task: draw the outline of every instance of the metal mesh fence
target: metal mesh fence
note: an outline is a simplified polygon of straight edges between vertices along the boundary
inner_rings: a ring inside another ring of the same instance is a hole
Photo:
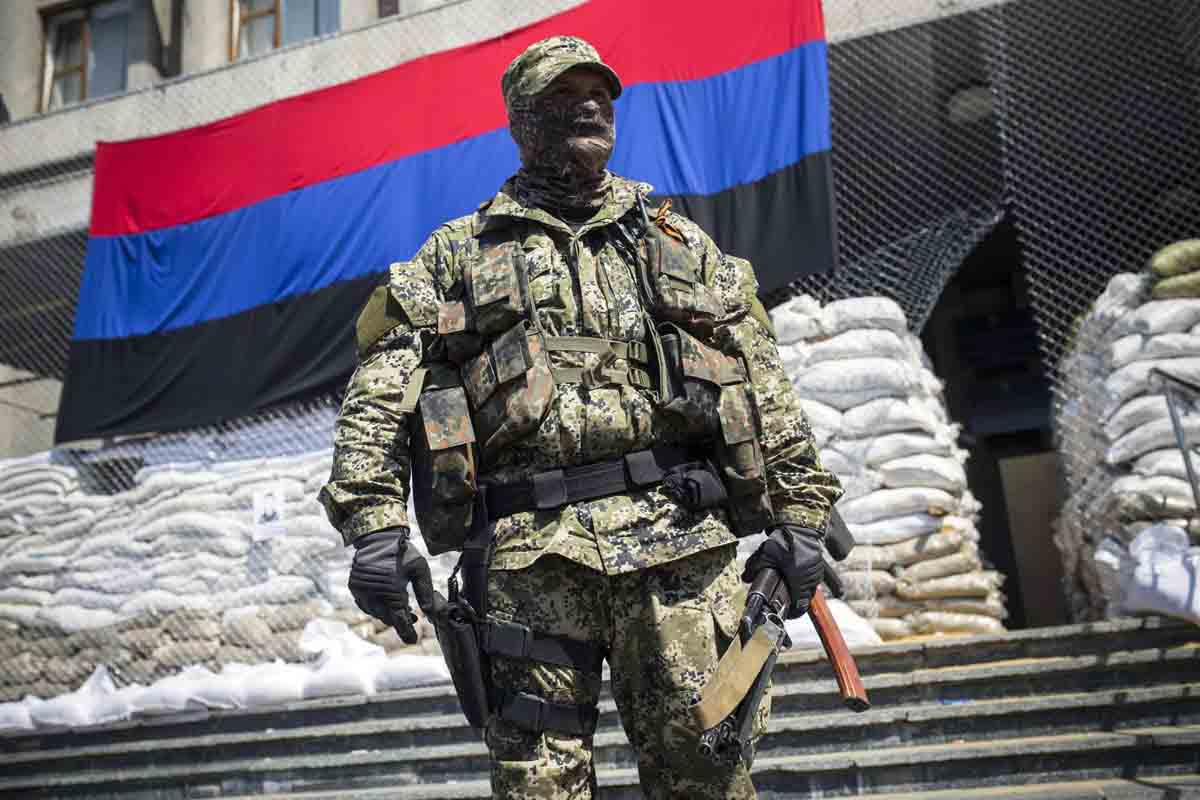
[[[831,116],[839,230],[839,269],[835,274],[806,277],[769,300],[779,301],[789,294],[808,293],[823,302],[858,296],[884,295],[900,303],[914,332],[922,330],[942,291],[966,257],[999,220],[1002,212],[999,122],[991,112],[991,70],[989,54],[999,26],[998,10],[987,9],[831,45],[829,56]]]
[[[298,632],[313,617],[334,617],[387,650],[401,646],[395,635],[357,611],[344,587],[349,558],[314,498],[328,474],[336,393],[203,429],[53,449],[49,447],[84,256],[91,173],[90,152],[77,153],[46,135],[47,158],[29,158],[32,127],[86,112],[70,109],[0,129],[0,164],[18,164],[0,179],[0,427],[0,498],[0,639],[10,656],[0,668],[0,702],[30,694],[47,697],[73,689],[100,663],[111,667],[118,683],[147,682],[189,667],[299,659]],[[1030,0],[1002,4],[831,44],[830,81],[841,254],[837,274],[807,277],[769,301],[804,292],[824,301],[879,293],[900,302],[914,331],[922,329],[948,280],[1006,212],[1013,214],[1022,237],[1041,337],[1060,407],[1075,389],[1059,366],[1077,323],[1113,272],[1138,269],[1148,253],[1196,224],[1196,10],[1183,0],[1171,4]],[[276,99],[377,71],[419,54],[482,38],[572,5],[542,0],[522,5],[522,18],[473,15],[469,3],[453,3],[402,22],[392,21],[170,84],[162,102],[147,106],[136,136],[212,121]],[[1089,458],[1071,455],[1080,433],[1060,416],[1059,437],[1074,494],[1087,481]],[[120,131],[124,97],[89,105],[99,139]],[[320,71],[294,68],[311,51]],[[435,582],[445,580],[449,557],[435,563]]]
[[[1008,200],[1018,224],[1041,347],[1052,379],[1055,437],[1063,462],[1067,499],[1056,540],[1063,555],[1069,608],[1074,618],[1097,618],[1117,592],[1098,572],[1094,553],[1108,536],[1126,541],[1152,519],[1194,515],[1190,500],[1169,513],[1161,493],[1151,503],[1156,509],[1118,509],[1112,481],[1132,470],[1111,424],[1119,399],[1158,391],[1142,380],[1123,390],[1112,345],[1123,334],[1141,335],[1129,321],[1149,297],[1149,276],[1141,275],[1150,256],[1165,245],[1200,232],[1200,75],[1197,54],[1200,8],[1194,2],[1104,2],[1016,3],[1004,7],[997,50],[997,70]],[[1149,422],[1167,431],[1166,409]],[[1119,272],[1131,275],[1105,289]]]

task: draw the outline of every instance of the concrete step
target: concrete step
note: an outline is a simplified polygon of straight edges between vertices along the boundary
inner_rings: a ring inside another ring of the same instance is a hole
[[[1200,724],[1200,682],[1194,683],[947,703],[926,703],[878,707],[861,715],[847,711],[819,714],[773,715],[770,731],[758,747],[761,756],[835,751],[849,747],[888,746],[916,742],[936,742],[1144,727]],[[442,765],[453,759],[456,774],[468,779],[472,773],[487,774],[486,748],[460,718],[428,718],[380,720],[264,731],[219,733],[200,736],[106,744],[8,754],[5,760],[4,778],[27,777],[30,784],[51,765],[61,775],[71,770],[128,769],[146,766],[190,765],[236,759],[250,747],[261,758],[375,749],[392,751],[421,774],[445,772]],[[597,766],[634,766],[634,757],[623,731],[608,729],[596,734],[595,755]],[[464,741],[436,742],[427,733],[462,728]],[[8,785],[0,778],[0,792]]]
[[[760,751],[816,752],[862,743],[888,744],[923,737],[938,740],[951,736],[1014,735],[1053,729],[1060,732],[1094,729],[1100,721],[1111,727],[1121,724],[1181,724],[1200,720],[1200,647],[1187,645],[1164,650],[1143,650],[1098,656],[1060,657],[919,670],[906,674],[876,674],[864,679],[876,707],[863,715],[847,711],[836,701],[834,681],[777,685],[773,692],[773,729]],[[477,733],[458,714],[369,717],[342,722],[274,725],[270,717],[225,712],[194,720],[193,735],[154,736],[153,724],[117,729],[138,738],[75,735],[72,747],[63,736],[55,740],[59,746],[5,753],[6,775],[35,775],[51,761],[60,773],[73,769],[122,768],[217,760],[238,756],[249,745],[262,756],[338,752],[366,748],[409,749],[414,758],[441,759],[445,753],[472,762],[470,769],[486,769],[486,755]],[[612,700],[601,703],[602,723],[597,734],[597,763],[633,764]],[[288,720],[311,719],[334,701],[319,701],[278,714]],[[403,708],[403,699],[385,701]]]
[[[1200,798],[1200,773],[1149,779],[1088,780],[1031,784],[1017,781],[1009,785],[986,787],[894,793],[871,793],[872,800],[1181,800],[1185,798]],[[406,788],[400,796],[395,788],[365,789],[355,791],[354,800],[454,800],[458,798],[488,797],[489,787],[486,781]],[[320,791],[261,795],[252,795],[259,800],[345,800],[344,791],[336,790],[331,792]],[[228,800],[244,800],[252,796],[246,795]]]
[[[1065,692],[1186,679],[1194,667],[1200,628],[1160,618],[1118,620],[1014,632],[1000,636],[948,637],[863,648],[854,653],[875,706],[917,702],[1005,696],[1016,693]],[[0,734],[0,753],[77,747],[81,742],[102,740],[110,744],[152,738],[159,743],[173,737],[336,724],[375,719],[431,720],[434,724],[416,723],[430,735],[446,730],[438,719],[448,716],[462,720],[452,687],[447,685],[380,694],[370,698],[344,697],[288,704],[274,709],[208,712],[95,726],[83,731],[46,731],[35,734]],[[775,674],[777,707],[781,713],[836,711],[842,707],[830,669],[821,650],[783,652]],[[620,727],[607,686],[601,699],[601,729]],[[447,741],[474,740],[465,722]],[[1030,685],[1029,660],[1038,661],[1037,686]]]
[[[811,653],[788,653],[777,678],[771,731],[760,746],[755,778],[765,796],[796,796],[788,786],[804,786],[811,796],[837,796],[863,791],[895,793],[938,786],[938,780],[967,792],[1024,781],[1070,784],[1074,792],[1090,782],[1200,772],[1196,734],[1200,719],[1200,634],[1195,627],[1155,621],[1129,620],[988,637],[908,643],[872,648],[858,656],[875,709],[859,716],[843,709],[824,660]],[[395,692],[370,698],[331,698],[267,710],[201,713],[182,718],[140,720],[78,731],[0,738],[0,798],[60,797],[123,800],[159,800],[304,791],[304,796],[369,797],[376,789],[404,797],[488,797],[486,749],[458,711],[449,686]],[[605,697],[595,757],[607,797],[639,796],[633,758],[610,698]],[[1023,766],[1015,771],[984,757],[998,743]],[[892,752],[923,758],[907,767],[878,760]],[[1091,759],[1083,741],[1102,755]],[[819,764],[842,764],[836,771]]]
[[[813,755],[763,756],[755,762],[754,776],[761,797],[825,798],[869,794],[879,794],[1086,781],[1143,780],[1152,783],[1200,773],[1200,726],[1178,726],[1063,735],[853,750]],[[313,793],[340,791],[342,797],[365,798],[365,791],[389,789],[395,798],[486,797],[491,795],[484,779],[418,786],[418,777],[392,761],[390,752],[370,751],[319,757],[247,758],[222,764],[138,769],[111,773],[102,770],[72,777],[50,775],[12,795],[10,783],[5,797],[164,800],[203,797],[321,796]],[[598,770],[602,799],[613,800],[641,797],[635,768]]]

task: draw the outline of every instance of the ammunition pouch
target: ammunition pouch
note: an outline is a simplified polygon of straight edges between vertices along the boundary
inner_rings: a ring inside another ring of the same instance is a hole
[[[476,493],[477,445],[466,393],[454,369],[442,364],[415,369],[402,402],[402,410],[411,415],[415,422],[410,428],[410,449],[412,461],[413,501],[419,527],[431,554],[436,555],[461,547],[472,522],[472,511]]]
[[[664,358],[671,391],[665,395],[662,410],[677,419],[689,434],[710,437],[715,441],[715,454],[721,480],[727,493],[732,528],[739,537],[759,533],[772,519],[764,462],[760,446],[761,428],[747,371],[741,361],[705,344],[677,325],[667,324],[660,327]]]

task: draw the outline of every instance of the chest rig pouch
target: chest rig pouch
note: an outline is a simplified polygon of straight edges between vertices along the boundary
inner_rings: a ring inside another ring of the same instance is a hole
[[[668,222],[666,202],[651,219],[642,206],[645,229],[640,270],[661,344],[664,377],[670,383],[660,391],[660,408],[681,424],[689,436],[710,438],[729,499],[728,507],[734,532],[740,537],[760,532],[773,518],[760,442],[762,430],[746,365],[740,360],[706,344],[725,310],[718,296],[705,284],[703,266],[680,232]]]
[[[460,296],[441,303],[438,309],[438,330],[446,346],[447,358],[458,368],[469,405],[483,460],[537,430],[554,397],[554,379],[546,352],[546,338],[536,327],[533,307],[529,297],[522,244],[518,241],[484,242],[478,254],[464,265]]]
[[[477,443],[466,394],[456,371],[443,365],[415,369],[401,407],[414,422],[410,430],[410,446],[413,475],[413,503],[423,538],[433,555],[460,548],[471,525],[474,500],[477,490]]]

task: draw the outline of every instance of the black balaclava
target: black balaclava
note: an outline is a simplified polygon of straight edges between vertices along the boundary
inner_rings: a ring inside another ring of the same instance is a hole
[[[518,146],[522,165],[514,181],[518,201],[525,205],[538,206],[574,219],[602,206],[612,178],[605,168],[615,145],[615,121],[612,101],[599,101],[594,98],[557,94],[549,90],[528,98],[513,98],[508,105],[510,131]]]

